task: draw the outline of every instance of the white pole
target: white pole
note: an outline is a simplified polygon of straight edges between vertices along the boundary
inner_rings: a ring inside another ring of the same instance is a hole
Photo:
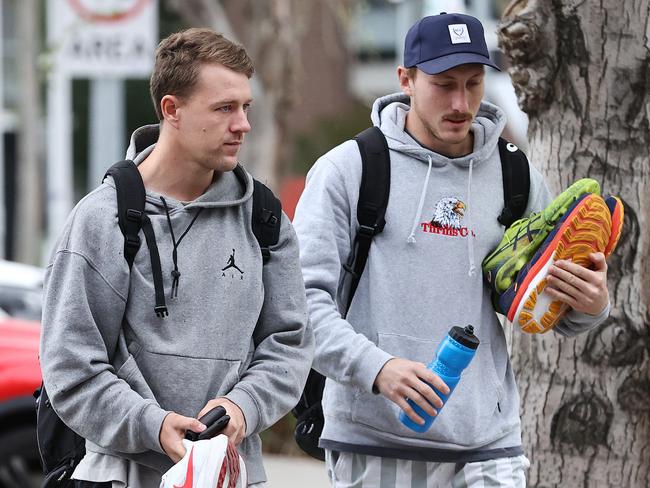
[[[5,192],[4,194],[5,182],[4,138],[6,129],[6,117],[4,103],[4,73],[3,68],[4,60],[3,33],[2,24],[4,5],[4,0],[0,0],[0,259],[5,257],[6,221]]]
[[[56,237],[62,228],[73,205],[72,141],[71,109],[72,105],[71,80],[55,68],[49,78],[47,106],[48,110],[47,117],[48,125],[47,144],[47,205],[48,217],[47,222],[46,253],[49,253]]]
[[[96,78],[91,80],[90,93],[90,138],[89,156],[90,164],[88,174],[88,190],[95,188],[100,184],[107,169],[114,163],[123,159],[126,146],[124,139],[125,135],[124,84],[123,80],[118,78]]]
[[[40,164],[40,141],[38,130],[41,119],[39,113],[39,86],[35,64],[38,54],[38,0],[24,0],[18,3],[18,30],[20,42],[19,73],[20,80],[18,164],[16,170],[16,208],[15,217],[16,225],[12,237],[15,260],[36,265],[41,259],[42,234],[41,229],[42,215],[40,183],[42,175]]]

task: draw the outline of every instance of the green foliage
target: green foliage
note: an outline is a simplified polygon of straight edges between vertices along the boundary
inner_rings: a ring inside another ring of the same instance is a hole
[[[370,117],[370,108],[361,102],[357,102],[350,105],[348,110],[337,115],[320,118],[313,123],[308,131],[298,133],[294,139],[292,158],[290,168],[294,174],[305,175],[317,159],[334,147],[348,140],[371,124]]]

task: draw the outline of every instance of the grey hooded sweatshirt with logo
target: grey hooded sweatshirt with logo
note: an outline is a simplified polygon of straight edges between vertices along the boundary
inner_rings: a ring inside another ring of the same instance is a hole
[[[503,112],[496,106],[484,102],[472,126],[475,147],[469,155],[452,159],[424,148],[404,130],[410,100],[400,93],[378,99],[373,106],[372,121],[386,135],[391,157],[390,195],[384,231],[374,238],[365,269],[346,319],[341,316],[350,279],[342,267],[349,257],[357,226],[356,212],[361,176],[361,160],[356,142],[347,141],[321,157],[311,169],[293,222],[300,242],[301,263],[306,286],[310,317],[316,340],[315,368],[328,377],[323,400],[325,423],[320,445],[329,449],[416,460],[466,462],[521,454],[519,397],[507,351],[504,330],[492,308],[488,290],[481,275],[480,262],[499,243],[504,229],[496,219],[504,205],[501,165],[497,143],[506,121]],[[428,364],[451,326],[472,324],[481,342],[475,357],[438,418],[427,432],[419,435],[400,423],[398,406],[373,390],[373,383],[384,364],[395,356]],[[595,318],[573,312],[554,331],[568,337],[596,326],[607,316],[608,309]],[[552,200],[539,172],[530,166],[531,186],[527,213],[540,210]],[[450,224],[455,230],[443,231],[431,222],[447,215],[455,205],[463,211]]]
[[[271,259],[263,266],[258,242],[251,230],[253,179],[241,166],[222,174],[198,199],[185,203],[165,197],[177,241],[200,209],[204,209],[178,246],[179,285],[177,298],[170,298],[173,243],[161,196],[147,190],[145,210],[156,234],[169,317],[159,318],[154,312],[154,290],[150,256],[144,238],[130,273],[123,255],[124,238],[118,227],[116,195],[113,181],[109,179],[79,202],[68,218],[47,267],[41,348],[41,362],[44,382],[54,408],[65,423],[87,439],[87,458],[77,470],[79,479],[128,482],[129,486],[159,486],[160,474],[173,465],[158,443],[162,419],[171,411],[194,418],[209,400],[223,395],[241,408],[246,420],[246,437],[239,449],[247,465],[249,483],[265,481],[259,433],[277,421],[297,403],[313,357],[313,333],[308,326],[304,288],[299,266],[297,238],[287,217],[283,213],[279,243],[271,249]],[[148,142],[157,140],[158,126],[148,126],[135,131],[127,155],[138,164],[154,149]]]

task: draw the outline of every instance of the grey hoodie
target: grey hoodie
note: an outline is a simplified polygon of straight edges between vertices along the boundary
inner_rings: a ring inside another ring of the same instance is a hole
[[[150,217],[159,249],[169,316],[161,319],[154,314],[154,291],[149,252],[143,240],[130,273],[123,255],[124,239],[118,227],[116,196],[113,180],[109,179],[79,202],[69,217],[54,250],[46,275],[41,352],[42,375],[56,413],[71,427],[87,440],[88,457],[98,465],[82,466],[85,473],[96,475],[98,470],[110,477],[134,469],[133,465],[123,466],[128,458],[157,471],[157,477],[172,465],[159,444],[160,425],[168,411],[195,417],[209,400],[222,395],[240,406],[247,423],[246,438],[239,449],[247,465],[249,484],[265,480],[258,433],[276,422],[297,402],[313,356],[313,334],[308,326],[304,289],[298,262],[298,248],[295,234],[286,216],[282,216],[280,240],[271,250],[272,258],[263,267],[260,249],[250,227],[253,185],[252,178],[240,165],[233,171],[222,174],[197,200],[185,203],[166,198],[176,239],[182,234],[200,207],[204,209],[178,247],[178,264],[181,274],[177,298],[170,298],[173,243],[160,195],[147,191],[145,212]],[[154,148],[142,149],[157,138],[158,126],[149,126],[135,131],[127,156],[139,164]],[[237,268],[225,269],[232,255]],[[114,454],[102,457],[96,453]]]
[[[328,377],[323,402],[325,425],[320,444],[325,448],[398,458],[438,461],[466,462],[522,454],[519,413],[519,398],[506,347],[505,333],[495,314],[479,268],[482,260],[500,241],[504,230],[496,219],[504,205],[501,168],[497,143],[506,121],[501,109],[484,102],[472,127],[475,148],[469,156],[451,159],[422,147],[403,129],[410,102],[402,93],[378,99],[373,106],[372,121],[385,134],[390,151],[391,171],[390,195],[384,231],[374,238],[366,266],[346,319],[341,318],[349,279],[341,266],[347,261],[357,228],[356,211],[361,175],[361,160],[356,142],[347,141],[320,158],[309,172],[306,187],[297,208],[294,224],[300,243],[301,260],[311,321],[316,339],[315,368]],[[399,423],[399,407],[371,389],[378,373],[387,361],[396,356],[428,364],[451,326],[473,324],[481,343],[475,357],[442,412],[428,432],[419,435]],[[540,210],[552,199],[539,173],[531,166],[531,187],[527,213]],[[606,315],[595,318],[573,313],[569,321],[556,327],[558,334],[573,335],[596,325]],[[459,204],[465,213],[453,223],[445,209]],[[432,221],[456,228],[442,233]]]

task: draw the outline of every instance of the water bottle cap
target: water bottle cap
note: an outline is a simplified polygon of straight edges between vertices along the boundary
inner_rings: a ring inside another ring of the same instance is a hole
[[[472,325],[469,325],[464,328],[457,326],[452,327],[448,335],[462,345],[474,350],[477,349],[480,342],[478,338],[474,334],[474,329]]]

